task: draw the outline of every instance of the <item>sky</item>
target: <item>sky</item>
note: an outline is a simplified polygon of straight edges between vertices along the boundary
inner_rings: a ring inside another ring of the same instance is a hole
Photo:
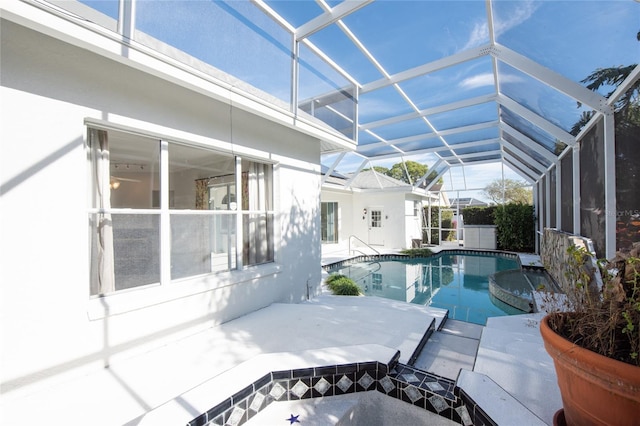
[[[301,45],[300,97],[311,98],[354,83],[362,85],[490,43],[490,30],[485,0],[376,0],[341,20],[309,36],[307,45]],[[640,29],[640,3],[633,0],[575,0],[569,1],[497,0],[492,2],[493,30],[496,42],[558,74],[553,83],[562,89],[566,78],[574,85],[598,68],[639,63],[640,47],[635,35]],[[137,0],[136,27],[286,102],[291,99],[291,34],[247,0],[224,2],[205,0]],[[495,62],[487,55],[402,82],[397,85],[361,94],[358,103],[359,123],[365,125],[390,117],[495,93],[494,65],[499,75],[497,90],[567,132],[588,106],[579,107],[575,99],[500,60]],[[373,148],[367,144],[424,134],[423,139],[397,145],[404,151],[441,144],[440,138],[427,137],[434,132],[477,123],[495,122],[499,117],[514,117],[513,112],[498,108],[494,101],[460,110],[428,116],[429,124],[417,118],[393,125],[372,127],[368,132],[360,131],[360,146],[368,156],[391,151],[388,147]],[[308,0],[263,0],[267,5],[288,22],[291,28],[298,28],[341,2]],[[478,187],[490,176],[501,177],[503,168],[498,164],[465,168],[464,174],[467,186]],[[449,145],[500,136],[497,130],[483,129],[443,137]],[[117,17],[117,0],[81,1],[113,17]],[[347,155],[337,168],[342,173],[352,172],[361,165],[362,157]],[[403,158],[432,166],[438,161],[434,154],[407,155]],[[319,50],[350,77],[345,77],[317,55],[314,49]],[[399,161],[399,157],[372,161],[373,165],[391,166]],[[460,185],[460,173],[451,169],[451,185]],[[557,137],[547,134],[547,148]],[[332,158],[323,158],[324,166],[331,166]],[[525,128],[531,134],[539,134],[539,129]],[[508,169],[509,178],[520,178]],[[606,94],[611,88],[603,88],[601,94]]]

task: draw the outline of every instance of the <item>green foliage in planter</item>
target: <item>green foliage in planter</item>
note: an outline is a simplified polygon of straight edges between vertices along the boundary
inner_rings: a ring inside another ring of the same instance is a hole
[[[412,248],[410,249],[405,249],[401,251],[401,253],[407,255],[412,258],[428,257],[432,256],[433,253],[431,249],[427,248]]]
[[[358,286],[352,279],[344,275],[338,274],[331,274],[325,281],[327,285],[334,295],[338,295],[357,296],[361,294],[360,288]]]
[[[496,209],[496,206],[489,206],[485,207],[467,207],[462,209],[462,213],[464,220],[464,225],[494,225],[494,213]]]
[[[497,206],[494,213],[498,246],[501,250],[506,250],[524,252],[530,252],[534,251],[535,239],[535,219],[533,206],[522,204],[507,204],[505,205]]]
[[[543,297],[544,304],[543,308],[549,313],[549,325],[556,333],[579,346],[604,356],[634,365],[640,366],[640,242],[635,242],[630,251],[619,251],[612,261],[598,261],[598,269],[590,266],[590,253],[582,247],[569,247],[567,260],[566,273],[573,285],[564,295],[560,296],[550,293]],[[594,275],[600,273],[604,284],[600,290],[594,283]]]

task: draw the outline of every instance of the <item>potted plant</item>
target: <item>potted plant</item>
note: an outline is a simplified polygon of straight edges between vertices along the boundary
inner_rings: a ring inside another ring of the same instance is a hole
[[[573,286],[560,297],[552,294],[544,297],[547,316],[542,320],[540,328],[546,350],[553,358],[564,409],[557,413],[554,423],[572,425],[592,425],[599,424],[626,425],[639,424],[640,420],[640,243],[636,243],[627,253],[619,252],[611,262],[598,262],[596,267],[590,266],[591,255],[586,249],[572,247],[567,250],[566,274]],[[596,285],[596,274],[602,276],[602,286]]]

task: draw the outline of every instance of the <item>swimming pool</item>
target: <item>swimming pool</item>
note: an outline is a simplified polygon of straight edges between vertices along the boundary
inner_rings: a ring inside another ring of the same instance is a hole
[[[489,276],[501,271],[520,269],[520,264],[515,256],[502,254],[458,254],[446,253],[427,258],[414,259],[404,258],[363,261],[350,264],[344,263],[340,266],[328,270],[329,273],[338,273],[351,277],[360,287],[366,296],[375,296],[418,304],[448,309],[450,318],[478,324],[485,325],[488,317],[522,314],[523,312],[491,297],[489,291]]]

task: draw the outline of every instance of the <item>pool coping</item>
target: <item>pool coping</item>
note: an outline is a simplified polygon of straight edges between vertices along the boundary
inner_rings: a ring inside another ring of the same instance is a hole
[[[529,268],[536,269],[541,267],[534,265],[523,265],[519,254],[514,252],[493,250],[459,249],[443,249],[436,252],[429,256],[416,256],[408,254],[398,253],[387,253],[366,255],[362,254],[350,257],[337,261],[321,265],[324,271],[350,264],[364,261],[395,260],[420,259],[429,259],[436,258],[442,255],[452,254],[463,255],[467,254],[474,255],[478,255],[495,254],[518,260],[518,262],[521,268]]]
[[[129,422],[126,426],[155,424],[159,421],[192,426],[220,426],[225,425],[240,426],[256,416],[273,402],[299,400],[344,395],[360,392],[377,391],[386,396],[400,400],[466,426],[477,424],[496,425],[491,419],[453,380],[429,373],[399,362],[400,351],[376,344],[317,349],[294,353],[283,352],[259,355],[209,380],[153,410]]]

